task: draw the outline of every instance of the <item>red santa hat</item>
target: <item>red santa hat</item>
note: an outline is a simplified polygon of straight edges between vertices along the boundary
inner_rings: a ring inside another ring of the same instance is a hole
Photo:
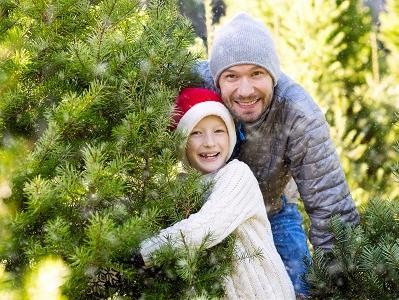
[[[220,117],[224,122],[226,126],[229,138],[229,152],[227,158],[230,158],[234,149],[236,142],[236,134],[234,121],[230,113],[223,103],[223,102],[219,95],[211,90],[204,88],[193,88],[189,87],[182,90],[179,94],[176,100],[174,110],[172,117],[172,123],[171,128],[181,132],[187,136],[189,135],[198,122],[199,122],[205,117],[212,115]],[[185,140],[181,155],[183,163],[187,163],[185,148],[187,140]]]

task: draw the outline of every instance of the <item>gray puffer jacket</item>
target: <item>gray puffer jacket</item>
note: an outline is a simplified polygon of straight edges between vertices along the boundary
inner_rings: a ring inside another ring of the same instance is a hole
[[[350,224],[357,224],[360,219],[352,198],[334,146],[329,133],[329,127],[321,110],[304,89],[286,76],[282,74],[275,88],[272,102],[269,108],[258,121],[250,126],[243,125],[245,140],[241,146],[238,155],[238,159],[248,164],[258,180],[269,215],[273,215],[281,209],[281,193],[292,175],[295,181],[306,211],[310,217],[311,225],[309,238],[313,246],[324,249],[331,249],[333,242],[333,237],[328,231],[329,219],[334,215],[340,215],[343,221]],[[204,80],[204,84],[209,88],[215,89],[206,61],[199,64],[197,70]]]

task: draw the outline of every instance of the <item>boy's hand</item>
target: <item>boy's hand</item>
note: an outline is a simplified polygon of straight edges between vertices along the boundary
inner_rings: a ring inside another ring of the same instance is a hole
[[[142,255],[138,251],[134,251],[132,254],[131,260],[130,261],[132,265],[136,268],[143,268],[145,265]]]
[[[120,274],[117,270],[110,268],[105,268],[99,270],[94,277],[89,283],[88,286],[89,288],[87,294],[96,297],[101,297],[104,293],[110,289],[116,289],[122,286],[122,278]]]

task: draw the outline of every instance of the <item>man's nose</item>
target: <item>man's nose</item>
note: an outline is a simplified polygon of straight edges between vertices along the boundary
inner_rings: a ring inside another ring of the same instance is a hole
[[[244,97],[248,97],[253,94],[254,90],[253,86],[249,78],[245,77],[241,77],[239,82],[238,91],[239,96]]]

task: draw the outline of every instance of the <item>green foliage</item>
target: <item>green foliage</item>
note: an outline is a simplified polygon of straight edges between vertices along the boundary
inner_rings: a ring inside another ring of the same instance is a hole
[[[172,19],[161,20],[134,12],[140,9],[140,1],[105,1],[91,4],[86,1],[70,1],[54,1],[54,3],[25,1],[17,6],[9,17],[15,24],[4,33],[2,46],[7,55],[2,63],[12,70],[11,77],[15,77],[14,84],[4,91],[1,109],[4,122],[8,130],[33,134],[44,117],[46,110],[62,101],[75,102],[67,99],[77,93],[89,92],[88,99],[81,99],[81,108],[91,104],[94,109],[102,110],[100,101],[106,99],[109,105],[106,106],[109,111],[100,111],[104,113],[111,113],[117,120],[127,111],[111,111],[114,107],[121,107],[109,101],[119,102],[136,89],[145,88],[155,80],[163,80],[165,84],[180,83],[184,66],[190,59],[185,53],[178,50],[188,46],[184,33],[190,25],[186,22],[182,22],[177,26],[164,27]],[[91,93],[100,92],[104,97],[97,99],[90,99]],[[148,20],[155,22],[147,27]],[[158,44],[158,49],[154,50],[154,43]],[[111,93],[112,97],[107,97],[107,93]],[[166,39],[173,36],[173,40]]]
[[[396,182],[399,182],[399,162],[397,162],[392,166],[392,170],[393,174],[395,177]],[[399,152],[399,142],[396,142],[396,143],[394,147],[395,150],[398,154]]]
[[[328,2],[332,3],[336,3],[337,7],[343,7],[342,11],[337,15],[333,17],[333,23],[338,25],[334,32],[332,33],[331,38],[337,35],[342,35],[341,48],[336,58],[339,61],[345,72],[343,82],[349,91],[355,86],[363,82],[365,76],[372,67],[372,56],[370,44],[370,34],[372,31],[372,22],[369,9],[365,6],[363,1],[355,0],[337,0]]]
[[[331,229],[336,238],[336,243],[331,253],[325,253],[321,251],[315,251],[313,261],[308,273],[307,277],[312,287],[312,299],[395,299],[399,292],[398,280],[399,276],[399,225],[398,221],[399,205],[398,201],[390,201],[374,199],[362,210],[362,222],[357,228],[351,228],[341,223],[338,218],[332,220]]]
[[[387,66],[396,79],[396,81],[399,80],[399,68],[397,62],[399,58],[399,42],[397,37],[399,34],[399,5],[398,1],[392,0],[388,0],[386,3],[386,11],[381,14],[380,18],[381,22],[380,31],[381,33],[380,38],[384,46],[387,50],[389,54],[387,58],[388,62]]]
[[[154,257],[155,268],[164,267],[157,275],[164,273],[168,279],[161,284],[156,283],[157,278],[153,276],[149,278],[144,279],[151,288],[145,293],[145,298],[152,299],[193,299],[202,297],[206,299],[214,297],[221,298],[224,294],[223,286],[221,284],[220,278],[224,278],[231,271],[231,267],[220,267],[225,265],[225,261],[230,260],[233,255],[234,238],[230,237],[222,242],[223,247],[219,247],[213,251],[206,250],[208,244],[212,239],[212,235],[208,235],[199,247],[194,249],[186,244],[183,236],[182,238],[184,247],[177,250],[170,244],[158,251]],[[184,290],[178,290],[176,287],[187,283],[195,288]],[[173,257],[172,261],[169,257]]]
[[[203,245],[197,249],[185,248],[175,252],[170,249],[160,256],[156,281],[151,270],[137,270],[131,266],[130,257],[143,239],[195,212],[201,207],[206,186],[199,184],[199,174],[191,170],[186,177],[178,177],[177,154],[182,137],[167,130],[172,104],[178,89],[195,83],[191,70],[197,55],[187,51],[194,39],[190,23],[180,15],[174,1],[136,1],[120,0],[86,1],[73,0],[57,1],[25,1],[1,1],[2,18],[0,36],[0,79],[3,84],[0,89],[0,114],[2,134],[12,140],[22,136],[34,142],[34,149],[13,173],[11,180],[13,192],[7,203],[18,208],[11,218],[0,218],[0,261],[5,264],[8,279],[4,283],[0,277],[0,290],[12,280],[14,289],[24,289],[25,275],[49,257],[61,257],[66,263],[71,273],[62,290],[71,299],[85,299],[93,296],[93,289],[103,298],[117,296],[131,298],[143,293],[157,299],[170,295],[180,295],[183,299],[194,295],[210,297],[220,296],[222,275],[229,270],[232,248],[230,240],[207,251]],[[114,278],[121,276],[122,285],[109,289],[97,286],[94,280],[99,273]],[[183,260],[189,261],[189,268],[182,265]],[[7,147],[4,138],[1,147]]]
[[[8,14],[8,23],[11,24],[7,30],[2,32],[1,42],[7,57],[1,63],[4,70],[11,70],[8,75],[12,80],[2,95],[3,101],[1,106],[2,116],[7,128],[20,132],[33,134],[34,130],[38,130],[36,123],[43,118],[44,108],[57,103],[65,91],[75,88],[76,82],[66,80],[62,86],[58,84],[65,68],[66,57],[65,48],[75,38],[83,38],[90,23],[94,22],[93,15],[88,13],[89,6],[87,1],[54,1],[54,3],[48,3],[44,1],[26,1],[14,5],[14,9]],[[9,123],[12,127],[7,126]]]

